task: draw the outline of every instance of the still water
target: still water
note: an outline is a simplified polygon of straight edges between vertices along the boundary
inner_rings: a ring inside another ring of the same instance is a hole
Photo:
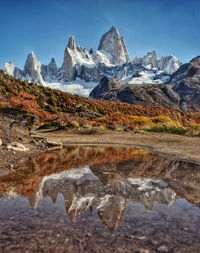
[[[171,160],[165,157],[140,148],[89,146],[70,146],[59,150],[53,150],[47,151],[27,161],[22,168],[16,168],[17,173],[13,172],[9,175],[0,177],[0,252],[144,252],[200,252],[200,165],[178,160]]]

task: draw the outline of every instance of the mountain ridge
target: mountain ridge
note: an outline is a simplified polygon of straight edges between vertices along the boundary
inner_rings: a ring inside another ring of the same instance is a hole
[[[149,52],[145,57],[137,57],[130,59],[126,45],[126,44],[116,27],[112,26],[107,32],[103,34],[100,40],[98,48],[96,51],[92,50],[88,50],[77,43],[75,37],[71,36],[69,39],[66,47],[64,53],[63,63],[61,67],[57,66],[55,59],[46,65],[40,63],[34,52],[29,53],[23,70],[17,68],[12,62],[6,62],[3,69],[9,75],[41,85],[46,85],[49,87],[54,88],[54,83],[58,84],[67,84],[71,82],[82,85],[84,89],[88,90],[87,95],[91,90],[87,89],[87,84],[83,84],[83,82],[92,83],[92,89],[96,86],[103,76],[107,76],[110,78],[116,78],[134,83],[142,82],[143,83],[165,83],[170,77],[179,67],[181,64],[175,56],[169,56],[158,58],[156,51]],[[141,77],[135,78],[133,76],[140,72]],[[84,93],[80,90],[77,94],[81,95]],[[67,92],[67,85],[65,85],[66,90]]]
[[[102,78],[99,84],[91,91],[90,96],[94,98],[100,98],[114,100],[118,100],[124,102],[135,104],[142,104],[160,106],[177,109],[185,111],[200,111],[200,56],[193,59],[188,63],[181,66],[171,77],[167,84],[137,84],[121,83],[117,80],[106,78]]]

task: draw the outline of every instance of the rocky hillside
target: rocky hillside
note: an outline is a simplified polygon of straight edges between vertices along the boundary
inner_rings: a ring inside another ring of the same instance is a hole
[[[3,72],[0,72],[0,110],[10,109],[15,108],[15,111],[19,111],[24,110],[34,118],[34,126],[52,126],[56,127],[77,128],[86,128],[97,127],[124,130],[142,129],[146,128],[150,129],[156,127],[163,127],[166,132],[185,133],[187,128],[194,129],[198,129],[200,116],[197,114],[184,113],[177,110],[173,110],[158,106],[133,105],[114,101],[110,101],[85,98],[73,95],[41,86],[26,82],[7,75]]]
[[[200,111],[200,57],[196,57],[187,64],[182,65],[172,76],[167,84],[124,84],[118,80],[115,80],[104,77],[100,82],[98,86],[96,86],[90,94],[91,97],[96,98],[101,98],[113,100],[118,100],[124,102],[135,104],[141,104],[158,106],[162,106],[175,109],[179,109],[185,111]]]
[[[173,91],[177,94],[179,95],[180,101],[180,108],[183,110],[188,110],[193,111],[197,110],[200,111],[200,56],[198,56],[191,61],[187,64],[182,65],[172,76],[170,82],[173,86]]]

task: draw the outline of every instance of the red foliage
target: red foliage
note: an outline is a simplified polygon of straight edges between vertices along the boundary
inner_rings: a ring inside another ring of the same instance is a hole
[[[183,113],[181,111],[155,106],[135,105],[113,101],[99,100],[81,97],[40,86],[11,77],[0,71],[0,106],[6,106],[21,107],[31,112],[36,115],[40,122],[56,120],[65,125],[71,124],[80,125],[100,126],[101,125],[112,128],[117,125],[119,125],[125,128],[132,129],[136,127],[139,123],[133,120],[133,116],[143,116],[150,118],[161,115],[169,116],[172,120],[184,125],[191,123],[195,124],[200,122],[200,114]]]

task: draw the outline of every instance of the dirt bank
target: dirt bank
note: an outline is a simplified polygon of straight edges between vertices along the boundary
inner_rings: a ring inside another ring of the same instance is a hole
[[[39,139],[33,139],[30,135],[30,130],[32,129],[34,120],[34,116],[26,111],[22,109],[18,108],[12,108],[4,107],[6,108],[1,108],[0,113],[0,176],[4,175],[10,172],[14,171],[17,166],[20,167],[20,165],[24,163],[27,159],[31,159],[35,155],[41,151],[46,149],[45,143]]]

